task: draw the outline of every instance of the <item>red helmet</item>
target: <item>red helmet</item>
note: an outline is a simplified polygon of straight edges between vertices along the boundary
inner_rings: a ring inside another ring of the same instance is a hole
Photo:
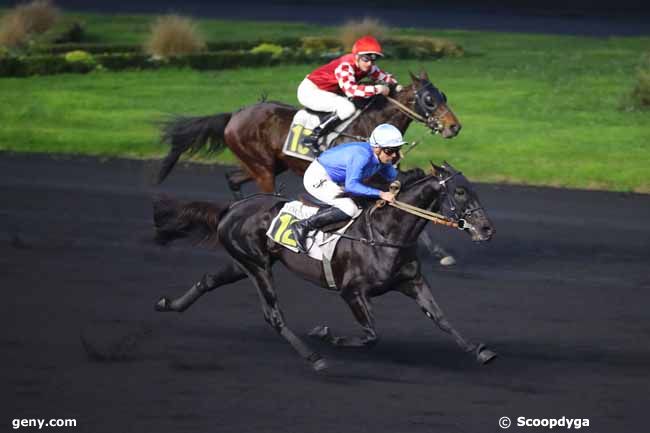
[[[352,53],[356,55],[363,54],[375,54],[379,56],[383,56],[381,45],[379,43],[375,38],[369,35],[366,35],[357,40],[354,44],[352,48]]]

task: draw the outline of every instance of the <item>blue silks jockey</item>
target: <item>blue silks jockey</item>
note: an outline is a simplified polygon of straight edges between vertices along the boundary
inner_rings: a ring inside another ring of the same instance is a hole
[[[394,194],[364,185],[362,181],[378,173],[389,181],[396,179],[398,173],[393,165],[404,142],[401,132],[391,124],[381,124],[373,130],[368,142],[346,143],[326,151],[308,167],[304,175],[303,184],[308,193],[331,206],[320,210],[309,218],[294,223],[291,227],[300,252],[306,252],[306,237],[310,231],[358,216],[361,210],[350,197],[342,197],[343,193],[353,196],[376,197],[390,202],[394,201]]]

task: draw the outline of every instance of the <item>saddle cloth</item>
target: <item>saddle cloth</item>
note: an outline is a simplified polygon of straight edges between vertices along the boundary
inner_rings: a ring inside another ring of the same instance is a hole
[[[304,139],[311,135],[313,129],[321,123],[318,115],[311,113],[304,109],[300,109],[294,116],[291,126],[283,147],[283,153],[287,155],[305,160],[312,161],[316,158],[311,147],[303,145]],[[320,143],[321,151],[328,149],[330,145],[347,127],[347,126],[361,114],[361,110],[357,109],[353,115],[335,127],[326,137],[322,138]]]
[[[292,201],[285,204],[277,215],[272,221],[266,234],[273,241],[297,253],[296,241],[293,239],[292,232],[289,227],[294,221],[308,218],[316,213],[318,209],[315,207],[309,206],[299,201]],[[340,238],[339,234],[343,234],[351,224],[353,219],[348,224],[336,231],[331,233],[325,233],[319,230],[313,231],[309,233],[310,238],[307,241],[308,255],[313,258],[320,261],[330,261],[332,257],[337,243]]]

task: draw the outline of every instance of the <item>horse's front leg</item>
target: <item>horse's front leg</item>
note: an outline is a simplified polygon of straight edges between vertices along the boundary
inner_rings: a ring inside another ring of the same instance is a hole
[[[418,239],[419,241],[429,253],[431,255],[435,257],[439,260],[440,265],[445,266],[451,266],[456,264],[456,261],[454,257],[437,243],[434,242],[431,236],[427,230],[423,230],[420,235]]]
[[[471,344],[455,329],[447,319],[441,308],[437,304],[431,292],[430,287],[422,275],[418,275],[415,279],[401,284],[399,288],[399,291],[415,300],[420,307],[429,318],[434,321],[439,328],[453,337],[458,345],[466,352],[471,353],[475,356],[477,361],[482,364],[486,364],[494,359],[497,355],[482,344]]]
[[[375,331],[374,320],[370,303],[366,296],[357,291],[349,293],[342,293],[342,297],[351,309],[354,316],[361,326],[365,335],[361,337],[356,336],[354,337],[336,336],[332,334],[328,326],[316,326],[308,335],[317,338],[339,347],[363,347],[372,346],[377,343],[378,337]]]

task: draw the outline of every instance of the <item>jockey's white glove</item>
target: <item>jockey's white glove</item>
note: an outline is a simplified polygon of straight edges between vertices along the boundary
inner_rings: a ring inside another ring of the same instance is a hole
[[[390,91],[389,87],[385,85],[384,85],[381,84],[373,86],[375,87],[376,94],[381,94],[385,96],[388,96],[390,92]]]
[[[397,92],[401,92],[403,90],[403,86],[401,84],[397,84],[395,87],[395,91]]]
[[[380,193],[379,194],[381,199],[391,203],[395,201],[395,195],[393,192],[387,191],[380,191]]]

